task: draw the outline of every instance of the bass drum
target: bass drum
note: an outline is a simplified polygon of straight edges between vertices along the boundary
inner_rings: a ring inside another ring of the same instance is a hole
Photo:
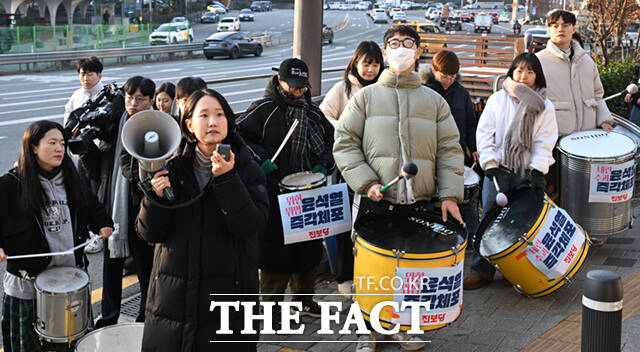
[[[495,206],[483,220],[478,230],[479,246],[479,253],[495,267],[513,286],[516,291],[529,297],[539,297],[550,294],[571,281],[582,265],[587,255],[589,244],[587,234],[571,218],[565,211],[555,205],[544,192],[527,188],[511,192],[508,196],[509,204],[503,208]]]
[[[465,249],[467,244],[466,234],[462,228],[452,223],[442,224],[439,215],[422,214],[414,216],[383,216],[367,214],[360,217],[356,222],[354,228],[354,301],[358,303],[365,319],[370,320],[373,309],[379,302],[388,301],[404,302],[411,301],[431,302],[430,311],[421,314],[421,330],[433,330],[443,327],[457,319],[462,310],[462,273]],[[410,330],[410,309],[398,313],[389,306],[384,306],[380,312],[378,320],[385,329],[399,323],[401,330]]]
[[[105,327],[93,331],[78,341],[75,350],[77,352],[141,352],[144,323],[124,323]]]
[[[635,177],[635,183],[633,195],[633,199],[636,200],[640,199],[640,131],[640,127],[635,124],[629,120],[615,114],[612,114],[615,124],[614,131],[618,133],[622,134],[632,139],[638,148],[637,149],[634,157],[636,170]]]

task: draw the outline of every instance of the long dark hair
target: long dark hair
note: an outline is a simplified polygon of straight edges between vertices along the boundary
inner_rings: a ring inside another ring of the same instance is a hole
[[[512,79],[513,79],[513,74],[516,68],[523,66],[531,68],[536,75],[536,78],[534,84],[536,88],[546,88],[546,82],[542,66],[538,58],[535,54],[529,53],[522,53],[515,58],[512,63],[506,75]]]
[[[20,155],[17,163],[16,172],[22,184],[22,191],[19,201],[20,206],[38,216],[44,207],[45,195],[38,177],[40,168],[37,157],[34,152],[34,147],[38,146],[40,142],[47,132],[53,129],[57,129],[62,133],[65,143],[65,153],[62,160],[61,168],[64,176],[64,183],[67,196],[67,203],[73,205],[77,208],[82,207],[86,204],[86,199],[83,194],[81,185],[81,181],[75,166],[66,152],[66,146],[68,141],[68,137],[65,133],[63,127],[59,124],[55,122],[46,120],[41,120],[33,123],[28,127],[24,134],[22,139]]]
[[[235,115],[227,101],[220,93],[212,89],[202,89],[194,92],[190,95],[185,105],[185,108],[180,119],[180,126],[183,136],[185,136],[187,140],[192,143],[197,142],[196,136],[187,128],[186,121],[192,118],[197,104],[202,97],[207,96],[215,98],[220,104],[227,120],[227,139],[235,128]]]
[[[374,62],[380,64],[380,69],[376,77],[370,82],[367,84],[375,83],[382,73],[384,60],[381,50],[375,42],[371,41],[363,41],[357,47],[349,63],[345,69],[343,76],[345,86],[345,90],[347,97],[351,97],[352,85],[351,81],[348,79],[350,74],[355,76],[361,84],[365,82],[359,74],[357,70],[357,64],[364,58],[365,62],[370,63]]]

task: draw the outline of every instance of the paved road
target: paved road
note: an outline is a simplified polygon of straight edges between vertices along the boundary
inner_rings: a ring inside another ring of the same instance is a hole
[[[29,123],[42,119],[49,119],[61,122],[65,104],[72,93],[79,85],[76,71],[64,71],[0,76],[0,156],[0,173],[10,169],[18,155],[21,136]],[[142,75],[153,79],[158,85],[166,81],[176,82],[183,76],[198,76],[207,80],[269,73],[284,59],[291,56],[292,50],[290,44],[266,49],[261,57],[245,57],[237,60],[225,59],[208,60],[198,59],[168,62],[148,63],[120,66],[107,65],[103,73],[103,83],[115,82],[121,85],[131,76]],[[382,41],[382,35],[389,25],[375,24],[362,12],[325,11],[325,23],[330,26],[338,26],[348,15],[348,24],[343,30],[336,32],[333,44],[323,46],[323,68],[344,67],[348,62],[357,44],[363,40]],[[266,30],[280,36],[283,41],[292,38],[293,22],[293,10],[277,10],[269,13],[257,13],[255,22],[242,22],[242,30],[256,35]],[[227,83],[209,86],[223,93],[236,113],[243,110],[254,100],[261,97],[267,80],[258,80]],[[90,273],[94,290],[101,287],[102,253],[90,255]],[[195,24],[194,28],[196,41],[201,41],[215,31],[215,24]],[[341,79],[341,71],[322,75],[322,94],[326,93],[334,83]],[[408,13],[409,20],[424,21],[424,11],[412,11]],[[136,293],[137,284],[125,290],[125,297]],[[495,26],[495,32],[511,32],[506,25]],[[464,30],[472,30],[471,24],[464,24]],[[0,265],[0,278],[4,270],[4,265]]]

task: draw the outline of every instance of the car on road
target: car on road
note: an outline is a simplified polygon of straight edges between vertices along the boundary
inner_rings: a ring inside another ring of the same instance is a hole
[[[388,16],[392,18],[394,17],[395,12],[402,12],[402,9],[398,6],[394,7],[393,7],[389,9],[388,10]]]
[[[216,56],[227,56],[234,59],[244,55],[253,55],[258,56],[262,55],[263,49],[261,43],[249,37],[247,33],[243,32],[219,32],[213,34],[204,41],[203,48],[203,53],[207,59],[212,59]]]
[[[376,11],[373,16],[373,23],[388,23],[388,18],[387,14],[383,11]]]
[[[224,17],[219,21],[217,29],[219,31],[239,31],[240,29],[240,22],[238,18],[236,17]]]
[[[524,33],[525,47],[528,51],[533,53],[537,52],[546,48],[546,44],[550,37],[546,28],[544,27],[538,26],[533,28],[527,29]]]
[[[190,26],[189,20],[185,17],[173,17],[170,23],[174,24],[178,24],[180,23],[185,24],[188,26]]]
[[[218,5],[208,5],[207,7],[207,11],[213,12],[219,14],[219,15],[223,15],[227,13],[227,9],[222,6]]]
[[[450,17],[446,19],[445,26],[445,30],[449,31],[453,30],[462,31],[462,21],[460,17]]]
[[[435,19],[435,15],[437,11],[438,10],[434,7],[430,7],[425,13],[425,18],[428,19],[432,20]]]
[[[355,6],[356,10],[363,10],[365,11],[371,9],[373,6],[371,2],[372,1],[361,1]]]
[[[220,19],[218,14],[213,12],[205,12],[201,17],[200,22],[203,23],[217,23]]]
[[[474,21],[474,31],[475,33],[482,32],[486,31],[487,33],[491,33],[492,23],[492,19],[491,15],[483,13],[476,15]]]
[[[239,14],[238,17],[240,21],[254,21],[254,15],[251,9],[242,9]]]
[[[462,22],[467,23],[472,21],[472,18],[469,12],[465,11],[460,11],[459,16],[462,21]]]
[[[334,33],[331,27],[330,27],[325,24],[323,24],[322,31],[322,42],[323,44],[326,42],[330,44],[332,44],[334,39]]]
[[[149,35],[149,41],[151,45],[166,44],[176,44],[180,42],[193,42],[193,28],[188,28],[186,24],[182,23],[164,23]]]
[[[263,12],[272,11],[272,6],[271,1],[253,1],[250,6],[250,9],[255,12]]]
[[[407,17],[405,12],[398,11],[394,13],[393,20],[394,23],[407,23]]]
[[[507,13],[503,13],[499,16],[498,21],[500,23],[507,23],[511,21],[511,16]]]

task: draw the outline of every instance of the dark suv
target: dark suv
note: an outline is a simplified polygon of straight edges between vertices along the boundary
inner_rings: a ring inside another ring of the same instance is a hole
[[[272,10],[272,6],[271,1],[253,1],[250,6],[251,10],[255,12],[263,12],[270,11]]]

